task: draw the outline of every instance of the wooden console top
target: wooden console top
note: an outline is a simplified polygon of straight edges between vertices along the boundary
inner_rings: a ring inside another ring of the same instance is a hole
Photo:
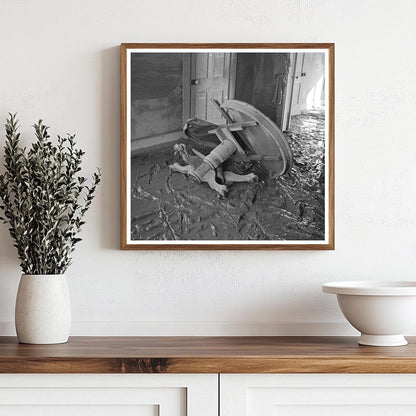
[[[71,337],[67,344],[49,345],[34,345],[18,344],[16,337],[0,337],[0,373],[416,373],[416,338],[408,337],[409,345],[401,347],[376,347],[358,346],[356,337],[239,337]]]

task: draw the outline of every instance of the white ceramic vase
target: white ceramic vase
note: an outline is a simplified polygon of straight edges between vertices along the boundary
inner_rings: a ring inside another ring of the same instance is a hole
[[[35,344],[55,344],[67,342],[69,335],[71,323],[71,310],[69,294],[67,283],[65,275],[22,275],[19,285],[17,294],[15,312],[15,324],[18,339],[20,343]]]

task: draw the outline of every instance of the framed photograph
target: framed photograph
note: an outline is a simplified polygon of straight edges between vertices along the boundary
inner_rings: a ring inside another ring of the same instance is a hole
[[[334,44],[121,44],[121,249],[226,249],[230,250],[289,249],[334,250]]]

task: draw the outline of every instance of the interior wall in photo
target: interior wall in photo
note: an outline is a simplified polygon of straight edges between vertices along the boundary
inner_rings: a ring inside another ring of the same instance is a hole
[[[133,141],[148,137],[176,131],[182,129],[182,54],[168,53],[163,56],[153,53],[133,53],[131,57],[132,76],[131,81],[131,137]]]

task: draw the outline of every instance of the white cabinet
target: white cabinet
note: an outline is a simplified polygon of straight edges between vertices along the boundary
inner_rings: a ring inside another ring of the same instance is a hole
[[[218,416],[218,374],[201,375],[197,374],[105,374],[101,375],[93,374],[0,374],[0,416],[145,416]]]
[[[364,416],[414,416],[416,412],[416,376],[403,374],[285,374],[267,374],[263,375],[241,374],[222,374],[220,378],[220,416],[348,416],[353,415]]]
[[[416,415],[416,375],[398,374],[373,374],[369,375],[353,374],[235,374],[117,374],[0,374],[0,416],[281,416],[411,416]]]

